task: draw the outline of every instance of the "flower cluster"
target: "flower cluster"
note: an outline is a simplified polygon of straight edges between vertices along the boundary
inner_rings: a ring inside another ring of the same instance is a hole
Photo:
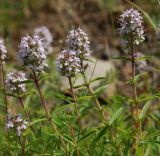
[[[76,51],[75,51],[68,49],[64,49],[66,50],[62,50],[58,56],[56,60],[56,64],[58,69],[62,75],[67,77],[71,77],[75,76],[75,74],[81,71],[80,59],[76,56]]]
[[[4,41],[1,37],[0,39],[0,56],[2,63],[5,63],[6,55],[7,54],[7,50],[4,44]]]
[[[26,36],[21,39],[21,42],[19,48],[19,57],[24,66],[26,66],[35,71],[36,72],[42,72],[47,65],[46,61],[46,57],[45,50],[43,46],[42,40],[40,36],[36,34],[32,35],[34,36]]]
[[[39,27],[34,30],[35,34],[39,35],[42,39],[43,46],[45,50],[46,54],[50,54],[53,50],[53,46],[52,48],[51,44],[53,41],[53,37],[51,33],[47,27],[45,26],[41,26],[43,27]]]
[[[76,51],[76,55],[81,59],[83,60],[84,59],[88,56],[89,56],[91,52],[90,47],[90,41],[87,34],[81,29],[79,28],[75,29],[72,29],[69,33],[67,37],[66,43],[67,43],[68,48],[72,49],[72,50]]]
[[[26,91],[25,85],[24,82],[25,81],[27,80],[25,73],[19,71],[15,71],[13,72],[9,72],[7,75],[6,81],[5,81],[7,86],[13,93],[16,92],[17,94],[21,94]]]
[[[138,11],[133,9],[133,8],[130,9],[124,12],[123,13],[121,16],[119,21],[120,25],[119,32],[121,37],[128,43],[132,42],[137,45],[145,40],[144,34],[144,30],[142,25],[143,21],[143,19],[141,15]]]
[[[21,115],[16,115],[18,116],[12,117],[9,118],[7,123],[6,124],[6,128],[9,129],[15,129],[17,134],[17,136],[21,136],[22,132],[26,129],[27,129],[27,126],[28,122],[22,119]]]
[[[87,64],[84,64],[84,62],[90,54],[91,53],[90,46],[90,42],[88,36],[82,29],[78,28],[79,29],[72,29],[69,33],[67,37],[66,44],[66,48],[60,52],[59,56],[57,58],[56,63],[59,70],[63,76],[70,76],[72,77],[76,75],[76,73],[79,73],[85,71],[86,67],[87,69]]]

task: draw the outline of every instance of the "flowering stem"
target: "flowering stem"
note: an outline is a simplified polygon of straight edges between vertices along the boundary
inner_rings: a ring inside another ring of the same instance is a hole
[[[91,85],[87,82],[87,78],[84,72],[82,72],[82,74],[84,81],[86,85],[86,86],[91,94],[92,95],[94,95],[94,92],[90,86]],[[102,108],[96,96],[95,99],[96,105],[99,110],[102,110]]]
[[[49,122],[51,127],[53,130],[54,131],[57,133],[60,138],[60,140],[65,151],[67,156],[68,156],[68,153],[66,145],[62,137],[61,136],[61,135],[57,129],[57,128],[53,121],[52,120],[52,119],[49,112],[47,108],[47,105],[42,94],[39,84],[36,73],[35,72],[34,70],[33,72],[33,78],[39,94],[42,104],[43,107],[45,111],[46,117],[48,121]]]
[[[74,130],[71,124],[70,125],[70,120],[69,122],[70,132],[74,141],[74,143],[76,147],[75,147],[77,155],[78,156],[80,156],[80,153],[77,147],[77,142],[75,137]]]
[[[8,120],[8,103],[6,91],[6,87],[4,73],[4,69],[2,59],[0,55],[0,63],[1,69],[2,79],[4,94],[5,108],[6,120],[6,124]],[[11,155],[10,150],[10,143],[9,136],[9,132],[7,133],[8,141],[9,155]]]
[[[107,120],[106,119],[106,118],[104,114],[103,110],[99,102],[97,97],[95,96],[94,96],[94,92],[89,83],[88,81],[87,83],[87,78],[84,72],[82,72],[83,77],[85,84],[89,91],[92,96],[96,97],[95,98],[96,105],[99,110],[102,114],[103,119]]]
[[[136,118],[135,123],[135,127],[137,132],[136,133],[136,144],[138,141],[139,133],[139,131],[141,135],[142,134],[141,125],[141,121],[138,119],[139,115],[138,99],[137,96],[137,90],[135,78],[136,75],[135,70],[136,65],[135,62],[136,61],[135,58],[135,54],[133,44],[133,40],[131,36],[131,55],[132,69],[133,86],[134,95],[133,100],[134,98],[134,103],[136,108],[135,117]]]
[[[77,117],[77,119],[80,129],[82,129],[80,117],[80,114],[79,109],[77,105],[77,101],[75,95],[72,82],[71,77],[68,77],[70,88],[71,91],[74,104]]]
[[[22,101],[22,98],[20,97],[18,97],[19,103],[20,101],[21,107],[22,107],[27,118],[28,118],[29,122],[31,122],[31,119],[29,114],[25,109],[24,105]]]
[[[20,136],[18,137],[20,142],[22,152],[22,156],[25,156],[25,145],[22,140]]]
[[[8,112],[8,102],[6,92],[6,87],[4,73],[4,69],[2,61],[2,58],[0,57],[1,73],[2,73],[2,79],[4,94],[4,98],[6,106],[5,108],[6,116],[6,122],[8,120],[8,116],[7,118]]]

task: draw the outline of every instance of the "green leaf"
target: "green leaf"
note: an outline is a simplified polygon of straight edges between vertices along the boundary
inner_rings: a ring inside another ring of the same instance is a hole
[[[129,84],[133,84],[135,82],[139,81],[141,77],[143,74],[144,73],[136,75],[134,79],[133,78],[127,81],[126,83]]]
[[[76,100],[78,101],[89,99],[94,97],[92,96],[83,96],[79,98]]]
[[[107,78],[105,77],[98,77],[94,79],[89,82],[90,85],[92,83],[99,80],[103,80]]]
[[[65,139],[63,140],[66,140],[67,141],[75,147],[76,147],[76,146],[73,140],[70,136],[66,135],[61,136]]]
[[[140,141],[140,143],[145,144],[155,143],[160,144],[160,141],[154,140],[143,140],[145,141]]]
[[[112,125],[115,120],[118,119],[118,118],[121,114],[123,110],[123,107],[122,107],[120,108],[119,108],[117,112],[113,115],[109,122],[109,125]]]
[[[25,109],[27,109],[30,103],[32,96],[30,95],[28,95],[25,101],[24,105]]]
[[[112,59],[124,60],[128,60],[130,59],[126,56],[122,56],[120,57],[113,57]]]
[[[94,91],[94,94],[97,95],[101,94],[108,86],[109,85],[105,85],[103,86],[102,86],[98,88]]]
[[[81,137],[78,142],[78,144],[82,143],[88,140],[95,132],[95,130],[91,130],[93,131],[89,132]]]
[[[74,103],[69,103],[71,104],[67,104],[58,108],[53,111],[52,115],[55,115],[53,114],[58,113],[64,111],[69,108],[72,108],[74,105]]]
[[[92,145],[93,146],[105,135],[107,128],[108,130],[108,125],[106,126],[98,133],[97,137],[93,140]]]
[[[28,126],[32,126],[32,125],[48,120],[45,118],[41,118],[43,119],[37,119],[28,124]]]
[[[86,87],[85,84],[81,84],[83,85],[77,85],[72,88],[76,89],[81,88],[83,87]]]
[[[147,110],[148,110],[151,103],[149,102],[147,102],[142,109],[139,115],[139,118],[140,120],[144,118],[145,115]]]

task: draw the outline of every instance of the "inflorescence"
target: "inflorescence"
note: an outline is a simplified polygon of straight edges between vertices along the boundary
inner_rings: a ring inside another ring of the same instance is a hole
[[[71,77],[76,75],[76,73],[80,73],[86,70],[87,66],[87,65],[84,64],[84,61],[86,61],[88,56],[90,56],[91,51],[90,48],[90,42],[88,36],[82,29],[78,28],[79,29],[72,29],[67,36],[66,45],[65,49],[62,50],[56,60],[56,62],[58,69],[61,73],[63,76],[67,76],[67,77],[71,76]]]
[[[24,82],[25,81],[27,80],[25,73],[19,71],[15,71],[13,72],[9,72],[7,75],[6,81],[5,81],[7,86],[11,91],[13,93],[21,94],[25,92],[26,90],[26,88]]]
[[[21,137],[19,136],[21,136],[23,131],[27,129],[27,124],[30,123],[24,120],[23,119],[21,115],[16,115],[18,116],[8,118],[8,122],[6,124],[6,128],[9,129],[15,129],[16,131],[17,136]]]
[[[80,59],[76,56],[76,52],[72,50],[68,49],[65,49],[61,51],[56,60],[56,63],[59,71],[62,75],[67,77],[71,77],[75,76],[75,74],[80,72],[81,70]]]
[[[131,8],[124,12],[123,13],[120,18],[119,22],[120,24],[120,28],[118,29],[121,37],[128,43],[130,44],[132,41],[133,43],[138,45],[139,44],[145,40],[144,33],[144,29],[142,25],[143,21],[143,19],[141,15],[138,11],[133,9],[134,8]]]
[[[7,50],[4,44],[4,41],[1,37],[0,39],[0,56],[2,63],[5,63],[6,55],[7,54]]]
[[[37,72],[42,72],[47,65],[46,60],[46,56],[45,49],[42,42],[42,38],[39,35],[35,34],[32,36],[26,36],[21,39],[21,42],[19,48],[19,57],[24,66],[28,67],[34,71]]]

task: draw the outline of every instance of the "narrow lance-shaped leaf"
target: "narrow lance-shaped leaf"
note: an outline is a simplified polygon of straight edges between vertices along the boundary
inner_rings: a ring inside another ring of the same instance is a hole
[[[115,120],[118,119],[118,118],[121,114],[123,110],[122,106],[121,108],[118,109],[118,110],[113,116],[110,120],[109,123],[109,125],[112,125]]]
[[[139,115],[139,119],[143,119],[147,111],[148,110],[151,103],[149,102],[147,102],[142,109],[142,110]]]

